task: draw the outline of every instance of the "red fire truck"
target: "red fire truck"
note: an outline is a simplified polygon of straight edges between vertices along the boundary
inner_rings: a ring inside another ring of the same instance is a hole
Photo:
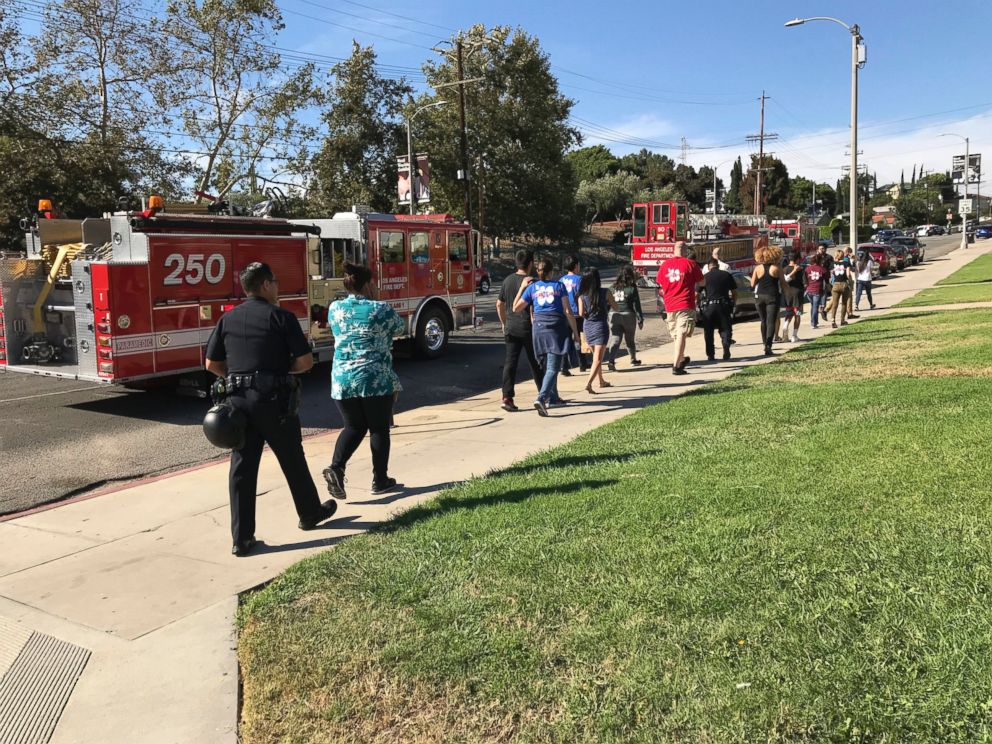
[[[57,219],[45,199],[26,231],[26,253],[0,257],[0,369],[140,387],[168,378],[201,381],[205,345],[218,318],[244,299],[238,272],[251,261],[267,261],[280,281],[280,304],[295,313],[312,344],[318,362],[330,359],[334,341],[326,324],[329,303],[344,295],[341,272],[345,261],[369,264],[382,294],[407,321],[407,334],[421,355],[432,359],[444,352],[451,331],[474,325],[473,235],[470,227],[445,215],[411,216],[353,212],[336,214],[330,219],[293,222],[280,219],[164,212],[159,198],[152,197],[146,210],[81,220]]]
[[[785,256],[788,257],[798,251],[804,258],[815,252],[819,239],[819,229],[802,218],[794,219],[771,220],[768,224],[770,242],[781,247]]]
[[[730,265],[732,270],[749,273],[754,265],[754,250],[768,239],[757,227],[749,224],[739,224],[731,217],[720,220],[712,232],[695,230],[699,234],[690,236],[691,220],[688,203],[684,201],[658,201],[634,204],[632,210],[631,257],[634,268],[649,280],[653,280],[662,262],[672,256],[675,242],[684,241],[701,264],[709,259],[714,248],[719,247],[721,251],[721,259]]]

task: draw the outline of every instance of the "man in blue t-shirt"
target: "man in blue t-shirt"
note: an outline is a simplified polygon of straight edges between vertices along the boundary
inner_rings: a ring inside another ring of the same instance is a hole
[[[578,307],[578,294],[581,278],[579,260],[575,255],[568,255],[565,264],[566,273],[560,279],[561,283],[566,287],[570,306],[574,315],[578,331],[582,332],[583,319],[579,316]],[[587,371],[588,367],[585,356],[581,353],[581,349],[573,343],[566,359],[566,364],[562,371],[563,376],[571,376],[570,367],[578,366],[583,373]]]

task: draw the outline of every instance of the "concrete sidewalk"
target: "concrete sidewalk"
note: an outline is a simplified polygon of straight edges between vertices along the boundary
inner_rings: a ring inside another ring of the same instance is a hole
[[[0,700],[0,742],[8,731],[37,729],[33,742],[236,742],[238,674],[233,623],[238,594],[271,579],[293,563],[437,494],[452,482],[487,474],[536,451],[523,423],[537,425],[537,414],[528,407],[534,391],[529,382],[518,385],[519,414],[501,411],[499,391],[399,414],[393,436],[391,471],[406,487],[395,494],[374,498],[367,489],[371,476],[367,445],[359,451],[348,471],[348,498],[335,519],[314,532],[300,533],[285,482],[272,455],[264,455],[259,481],[258,536],[265,546],[247,559],[231,557],[225,461],[0,523]],[[634,370],[621,358],[619,372],[607,374],[614,386],[593,397],[583,392],[584,377],[561,378],[561,394],[574,402],[540,421],[541,447],[560,444],[605,423],[764,361],[757,322],[736,327],[733,361],[691,367],[688,377],[671,376],[670,345],[642,352],[643,366]],[[988,246],[960,251],[890,279],[874,293],[878,310],[862,314],[867,320],[992,249]],[[323,491],[320,471],[330,459],[335,437],[330,433],[307,440],[306,449],[311,471]],[[704,358],[701,333],[695,334],[686,351],[695,361]],[[800,333],[805,340],[830,332],[829,323],[814,332],[805,323]]]

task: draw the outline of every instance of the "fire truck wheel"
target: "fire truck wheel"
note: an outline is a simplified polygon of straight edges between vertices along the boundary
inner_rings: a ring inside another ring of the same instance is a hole
[[[449,332],[448,325],[444,316],[439,309],[429,308],[424,310],[418,322],[415,345],[418,355],[427,359],[435,359],[442,355],[448,343]]]

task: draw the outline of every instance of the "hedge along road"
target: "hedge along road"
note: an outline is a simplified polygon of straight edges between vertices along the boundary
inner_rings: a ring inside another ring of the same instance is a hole
[[[121,482],[197,464],[224,455],[205,441],[199,429],[207,402],[164,392],[141,392],[7,372],[0,374],[0,476],[4,485],[0,492],[0,513],[10,513]],[[503,347],[494,305],[500,288],[497,282],[488,295],[478,297],[478,311],[484,322],[482,329],[454,334],[444,358],[429,362],[416,361],[398,344],[395,365],[404,387],[399,404],[400,412],[425,404],[452,400],[497,388],[502,380]],[[329,395],[329,365],[322,365],[305,377],[301,413],[305,434],[314,434],[341,425]],[[642,290],[641,295],[647,321],[637,340],[645,347],[670,341],[666,327],[656,313],[653,290]],[[928,258],[938,257],[958,246],[954,237],[928,239]],[[530,396],[529,382],[518,385],[518,397]],[[604,284],[612,281],[617,271],[603,270]],[[524,362],[517,376],[526,375]]]

